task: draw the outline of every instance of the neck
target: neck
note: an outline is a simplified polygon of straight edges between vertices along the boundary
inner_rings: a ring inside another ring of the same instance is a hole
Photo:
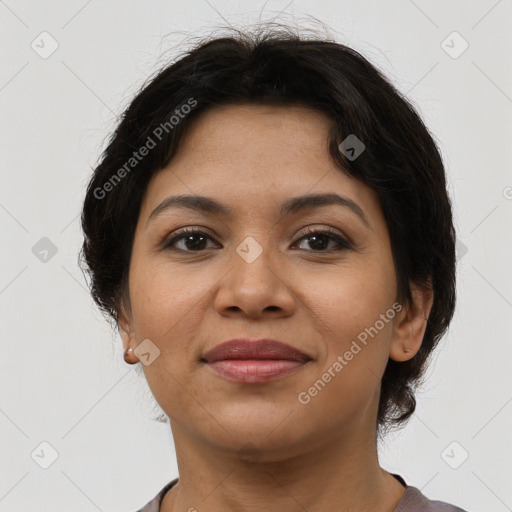
[[[358,433],[352,436],[332,433],[333,442],[325,443],[320,439],[305,441],[294,449],[287,446],[287,455],[271,450],[265,452],[256,450],[256,456],[242,456],[237,452],[202,442],[191,436],[178,424],[171,423],[176,449],[180,481],[164,496],[160,512],[174,512],[186,510],[207,510],[211,512],[224,512],[228,510],[242,510],[253,512],[265,512],[269,510],[279,510],[283,512],[295,512],[300,509],[316,512],[327,510],[393,512],[405,489],[395,478],[379,466],[375,435],[363,435],[355,429],[350,430]]]

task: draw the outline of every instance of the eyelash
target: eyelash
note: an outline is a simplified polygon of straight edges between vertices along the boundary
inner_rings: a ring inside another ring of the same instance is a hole
[[[352,248],[351,244],[336,232],[328,228],[321,229],[311,228],[306,228],[307,231],[298,239],[296,243],[308,237],[315,235],[327,235],[331,240],[335,240],[341,248],[334,251],[335,252],[347,250],[351,250]],[[172,245],[183,238],[188,235],[204,235],[212,240],[212,237],[207,233],[196,228],[188,228],[184,228],[180,230],[170,239],[164,243],[163,249],[187,253],[197,253],[204,252],[204,250],[194,251],[178,249],[172,247]],[[331,250],[312,250],[308,252],[321,253],[325,253],[334,252]]]

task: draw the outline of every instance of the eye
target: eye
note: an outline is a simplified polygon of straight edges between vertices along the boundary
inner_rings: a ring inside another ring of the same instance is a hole
[[[176,250],[186,252],[200,252],[206,248],[208,238],[212,241],[212,237],[208,234],[195,228],[183,228],[164,245],[164,249]],[[177,242],[181,242],[183,240],[182,247],[175,247]]]
[[[309,228],[306,235],[300,238],[299,241],[302,240],[309,239],[309,244],[315,249],[311,252],[332,252],[332,250],[326,251],[325,247],[329,245],[329,241],[335,241],[339,249],[334,249],[334,251],[348,250],[352,248],[350,243],[347,241],[336,232],[329,229],[323,229],[321,230],[313,228]]]
[[[164,249],[175,250],[185,252],[200,252],[208,248],[207,245],[208,240],[214,240],[209,234],[196,228],[183,228],[176,233],[169,241],[165,243]],[[310,239],[309,243],[313,248],[313,252],[332,252],[333,250],[324,250],[329,244],[329,242],[333,242],[337,245],[338,249],[335,248],[334,251],[348,250],[352,248],[350,243],[347,241],[336,232],[329,229],[321,229],[308,228],[305,235],[298,240]],[[183,242],[181,247],[176,246],[179,242]]]

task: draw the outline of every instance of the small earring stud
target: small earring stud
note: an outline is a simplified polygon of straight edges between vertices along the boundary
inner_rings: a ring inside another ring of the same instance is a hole
[[[135,364],[139,362],[139,361],[135,356],[133,353],[133,348],[129,347],[124,353],[124,361],[128,364]]]

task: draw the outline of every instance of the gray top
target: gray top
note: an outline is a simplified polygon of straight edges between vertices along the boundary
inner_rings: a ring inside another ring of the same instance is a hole
[[[415,487],[407,485],[404,479],[400,475],[392,474],[401,484],[405,486],[405,491],[393,512],[468,512],[458,507],[441,501],[432,501],[422,494],[420,490]],[[160,505],[166,492],[174,485],[178,482],[178,477],[164,486],[156,496],[143,507],[135,512],[160,512]]]

